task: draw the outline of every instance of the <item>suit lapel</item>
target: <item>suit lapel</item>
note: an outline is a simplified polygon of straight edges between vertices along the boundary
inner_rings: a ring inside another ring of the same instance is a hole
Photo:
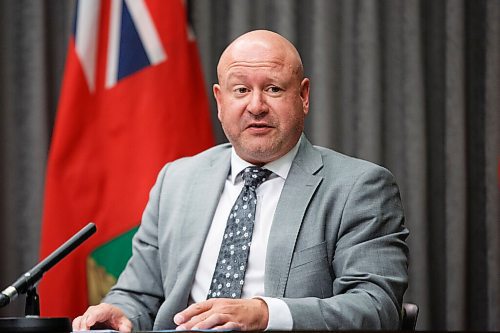
[[[306,210],[313,195],[322,180],[321,176],[315,176],[315,174],[323,165],[322,159],[320,153],[314,149],[308,140],[302,135],[302,140],[298,151],[284,185],[276,210],[268,242],[265,273],[265,295],[272,297],[283,297],[286,285],[296,241]]]
[[[229,172],[230,162],[230,149],[226,149],[223,153],[218,155],[204,167],[200,168],[200,172],[194,176],[188,201],[185,208],[186,213],[185,218],[182,224],[181,234],[179,239],[180,243],[179,249],[181,249],[178,258],[178,272],[185,272],[188,274],[180,277],[185,284],[186,295],[186,302],[193,282],[197,267],[205,241],[209,229]]]

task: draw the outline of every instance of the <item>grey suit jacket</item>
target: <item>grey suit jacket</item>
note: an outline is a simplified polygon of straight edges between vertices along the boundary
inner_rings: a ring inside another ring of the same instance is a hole
[[[352,158],[324,148],[313,147],[303,135],[298,152],[293,162],[276,210],[270,234],[265,267],[265,296],[282,298],[290,308],[295,330],[380,329],[398,329],[403,295],[407,287],[407,260],[408,250],[405,241],[409,231],[404,227],[404,216],[398,189],[392,175],[385,169],[368,162]],[[174,328],[173,315],[187,307],[191,288],[203,246],[230,168],[230,145],[225,143],[193,157],[181,159],[166,165],[160,173],[144,212],[141,225],[133,241],[133,255],[116,285],[104,300],[122,308],[132,321],[135,329],[157,329]]]

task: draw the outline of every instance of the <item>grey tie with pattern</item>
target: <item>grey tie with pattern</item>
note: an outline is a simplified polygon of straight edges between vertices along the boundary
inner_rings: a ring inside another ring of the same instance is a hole
[[[255,214],[257,201],[256,188],[269,178],[272,172],[268,170],[253,166],[245,168],[242,174],[244,181],[244,186],[230,212],[223,238],[216,266],[207,298],[240,298],[242,290],[251,242],[255,218]]]

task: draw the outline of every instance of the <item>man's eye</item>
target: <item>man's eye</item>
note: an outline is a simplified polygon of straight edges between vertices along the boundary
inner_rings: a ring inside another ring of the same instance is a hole
[[[247,88],[243,87],[238,87],[240,88],[236,88],[235,91],[237,93],[238,93],[242,94],[247,92],[248,91]]]
[[[274,86],[273,86],[268,89],[268,90],[273,93],[277,93],[281,91],[281,88]]]

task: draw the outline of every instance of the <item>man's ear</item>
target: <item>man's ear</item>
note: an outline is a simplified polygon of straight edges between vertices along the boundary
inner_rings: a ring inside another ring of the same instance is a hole
[[[303,106],[303,111],[305,115],[307,115],[309,111],[309,99],[310,85],[310,81],[308,78],[304,78],[301,83],[300,88],[300,95],[302,100]]]
[[[218,117],[220,121],[221,107],[221,88],[219,84],[214,84],[213,87],[213,94],[217,104],[218,116]]]

